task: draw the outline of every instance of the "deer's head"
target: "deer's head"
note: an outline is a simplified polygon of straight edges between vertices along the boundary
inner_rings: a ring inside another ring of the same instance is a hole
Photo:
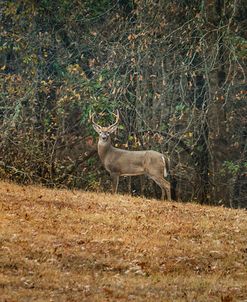
[[[110,134],[114,132],[117,128],[119,123],[119,112],[118,109],[116,114],[113,113],[113,114],[116,118],[116,121],[111,125],[107,127],[103,127],[97,124],[94,120],[95,113],[94,112],[91,116],[91,120],[93,125],[94,130],[99,134],[99,138],[101,142],[110,142]]]

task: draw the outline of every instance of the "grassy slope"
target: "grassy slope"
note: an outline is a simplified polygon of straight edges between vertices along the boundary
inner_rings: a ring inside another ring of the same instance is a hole
[[[39,187],[23,187],[0,181],[0,203],[1,207],[0,218],[1,249],[0,266],[0,301],[12,302],[17,301],[177,301],[210,301],[214,302],[247,301],[247,211],[225,209],[218,207],[204,207],[192,204],[169,203],[126,196],[101,194],[76,191],[50,190]]]

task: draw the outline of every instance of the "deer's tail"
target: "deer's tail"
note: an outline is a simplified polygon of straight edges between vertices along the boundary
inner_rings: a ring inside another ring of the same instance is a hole
[[[168,175],[170,163],[168,158],[162,155],[162,159],[164,164],[164,177],[167,177]]]

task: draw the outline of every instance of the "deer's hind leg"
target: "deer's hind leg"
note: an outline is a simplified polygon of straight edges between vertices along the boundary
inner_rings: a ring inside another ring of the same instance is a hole
[[[166,180],[162,178],[155,177],[151,177],[159,186],[160,187],[162,192],[161,199],[161,200],[165,200],[165,196],[166,194],[166,198],[170,201],[171,201],[171,187],[170,182],[169,182]]]
[[[167,199],[170,201],[172,200],[171,197],[171,186],[170,182],[164,179],[162,179],[163,187],[164,189],[162,190],[165,190]]]
[[[160,153],[159,158],[151,156],[151,155],[146,157],[145,161],[146,171],[146,175],[147,175],[156,182],[161,189],[162,193],[161,198],[163,200],[165,200],[165,193],[168,200],[171,200],[171,187],[170,182],[165,179],[167,175],[167,169],[165,160],[162,154],[161,155]]]

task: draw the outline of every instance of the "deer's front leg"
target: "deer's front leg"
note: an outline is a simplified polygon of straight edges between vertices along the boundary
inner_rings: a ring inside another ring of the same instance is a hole
[[[144,196],[144,186],[145,182],[144,175],[140,175],[140,184],[141,196]]]
[[[114,173],[111,173],[112,181],[112,192],[113,194],[117,193],[118,186],[119,180],[119,175]]]

